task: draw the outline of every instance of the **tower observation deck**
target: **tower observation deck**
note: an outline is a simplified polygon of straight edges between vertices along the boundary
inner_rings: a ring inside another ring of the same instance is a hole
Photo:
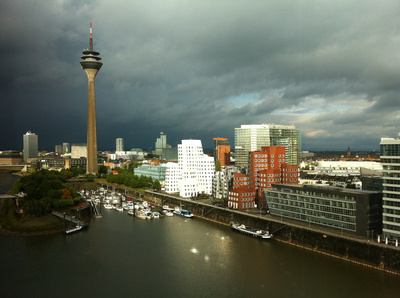
[[[84,61],[79,61],[86,74],[88,78],[88,115],[87,138],[87,173],[91,173],[94,174],[98,172],[97,147],[96,113],[95,100],[95,78],[103,63],[98,60],[102,59],[99,57],[100,53],[93,50],[92,23],[90,23],[90,30],[89,49],[82,52],[83,56],[80,58]]]

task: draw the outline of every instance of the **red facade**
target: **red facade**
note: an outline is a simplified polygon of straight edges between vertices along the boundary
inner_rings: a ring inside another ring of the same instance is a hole
[[[240,181],[246,181],[244,176],[248,177],[248,186],[255,191],[255,199],[259,204],[259,208],[267,207],[264,198],[265,190],[271,188],[273,184],[298,184],[298,179],[299,171],[297,166],[286,165],[285,147],[275,146],[267,146],[261,148],[261,151],[257,151],[249,152],[249,164],[248,175],[238,174],[238,176],[241,180],[234,179],[233,188],[240,186]]]

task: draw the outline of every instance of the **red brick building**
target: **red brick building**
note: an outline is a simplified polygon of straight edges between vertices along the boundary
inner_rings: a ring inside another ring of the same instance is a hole
[[[231,146],[229,145],[218,145],[217,148],[217,159],[220,160],[221,164],[221,166],[225,166],[230,165],[230,158]]]
[[[243,185],[249,185],[247,186],[255,192],[254,202],[258,203],[258,208],[268,208],[267,203],[264,197],[265,195],[265,190],[271,188],[273,184],[298,184],[298,179],[299,171],[297,166],[288,165],[286,164],[285,147],[275,146],[267,146],[261,148],[261,151],[257,151],[249,152],[249,163],[248,175],[240,174],[235,174],[234,177],[233,188],[242,186]],[[244,184],[244,182],[248,182],[248,184]]]
[[[254,198],[256,194],[254,190],[253,190],[247,186],[241,186],[241,187],[233,189],[229,191],[228,206],[230,208],[242,210],[255,208],[255,203]]]

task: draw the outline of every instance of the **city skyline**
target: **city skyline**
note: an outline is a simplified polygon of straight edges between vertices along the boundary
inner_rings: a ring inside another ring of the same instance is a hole
[[[40,135],[39,150],[54,150],[54,146],[63,142],[85,143],[87,113],[86,96],[87,85],[76,62],[87,41],[87,24],[92,20],[96,29],[95,48],[100,50],[107,63],[97,81],[96,92],[98,149],[103,150],[114,148],[116,137],[124,138],[126,148],[150,148],[161,130],[168,134],[169,143],[174,147],[183,139],[201,139],[205,148],[212,148],[213,137],[225,137],[234,145],[234,129],[243,124],[262,124],[295,125],[302,135],[302,150],[346,150],[349,145],[352,151],[378,150],[381,137],[396,137],[400,131],[400,108],[398,97],[400,93],[400,21],[397,17],[400,9],[398,1],[383,0],[377,6],[375,1],[337,3],[330,1],[311,1],[292,4],[275,1],[233,2],[229,1],[192,3],[177,1],[152,1],[148,3],[121,1],[121,6],[99,0],[83,5],[67,1],[47,4],[26,2],[2,2],[0,13],[0,25],[5,29],[0,38],[1,84],[2,105],[0,150],[22,150],[21,135],[30,129]]]

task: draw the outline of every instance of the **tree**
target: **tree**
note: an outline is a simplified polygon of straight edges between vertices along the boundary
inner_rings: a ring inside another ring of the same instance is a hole
[[[65,200],[69,200],[73,199],[71,192],[67,189],[62,189],[62,194],[61,199]]]
[[[153,188],[157,190],[160,190],[161,189],[161,185],[159,181],[160,180],[155,180],[153,183]]]
[[[107,167],[103,165],[99,165],[98,169],[98,173],[101,174],[107,174],[108,170],[108,167]]]
[[[215,171],[216,171],[220,172],[222,169],[221,162],[218,158],[215,163]]]

